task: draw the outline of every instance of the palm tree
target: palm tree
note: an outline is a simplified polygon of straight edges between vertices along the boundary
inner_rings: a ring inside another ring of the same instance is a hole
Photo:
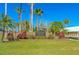
[[[64,21],[64,24],[69,24],[70,22],[70,20],[68,19],[64,19],[63,23]]]
[[[17,22],[16,25],[17,31],[19,31],[19,22]]]
[[[17,31],[21,31],[21,27],[22,29],[21,24],[22,18],[21,20],[22,12],[24,12],[24,10],[22,8],[22,4],[20,4],[20,7],[16,8],[16,12],[18,13],[19,25],[19,30]]]
[[[6,14],[6,16],[4,15],[0,21],[0,23],[2,26],[2,30],[3,32],[1,41],[3,41],[5,35],[6,29],[7,28],[13,29],[14,25],[13,24],[12,18],[11,20]]]
[[[34,10],[34,14],[38,15],[37,16],[36,19],[37,17],[36,21],[37,25],[36,23],[37,27],[36,25],[37,29],[38,32],[38,16],[41,16],[43,13],[42,9],[38,9],[40,8]]]
[[[25,21],[22,21],[22,28],[23,26],[22,30],[27,31],[29,31],[29,26],[30,28],[29,24],[30,25],[28,21],[27,20],[23,20]]]

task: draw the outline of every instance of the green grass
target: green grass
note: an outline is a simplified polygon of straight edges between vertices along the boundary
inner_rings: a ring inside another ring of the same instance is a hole
[[[23,55],[41,55],[39,54],[46,55],[53,55],[51,54],[56,55],[78,55],[79,53],[79,41],[77,40],[70,40],[72,41],[68,40],[51,40],[43,39],[39,39],[31,40],[33,39],[29,39],[27,40],[23,40],[11,42],[0,43],[0,55],[18,55],[16,54]]]

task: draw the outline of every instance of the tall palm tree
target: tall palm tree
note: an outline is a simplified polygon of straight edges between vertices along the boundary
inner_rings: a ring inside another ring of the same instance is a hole
[[[21,27],[22,29],[21,24],[22,18],[21,20],[22,16],[22,12],[24,11],[22,8],[22,4],[20,2],[20,7],[16,8],[16,12],[18,13],[19,25],[19,30],[17,31],[21,31]]]
[[[64,28],[68,26],[67,25],[71,22],[70,21],[69,19],[65,19],[63,20]]]
[[[0,23],[2,26],[2,30],[3,32],[1,41],[3,41],[5,35],[6,29],[7,28],[13,29],[14,25],[13,24],[12,19],[11,19],[6,15],[5,17],[5,14],[1,20],[0,19]]]
[[[70,22],[70,20],[68,19],[64,19],[63,23],[64,21],[64,24],[69,24]]]
[[[38,8],[34,10],[34,15],[35,13],[37,17],[35,18],[37,18],[36,21],[37,25],[36,23],[37,27],[36,25],[37,28],[37,32],[38,30],[38,24],[39,26],[38,21],[38,16],[41,16],[43,13],[42,9]]]

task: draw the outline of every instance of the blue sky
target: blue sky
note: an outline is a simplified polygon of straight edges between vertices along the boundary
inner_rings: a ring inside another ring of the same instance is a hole
[[[34,9],[39,8],[41,8],[43,11],[44,12],[42,16],[38,18],[40,19],[38,20],[41,20],[45,25],[47,21],[47,24],[51,23],[49,22],[58,21],[62,21],[66,18],[71,20],[71,23],[67,26],[79,26],[79,4],[77,3],[37,3],[39,4],[34,4]],[[16,11],[16,8],[20,6],[20,4],[18,3],[9,3],[8,6],[8,14],[11,18],[17,22],[18,22],[18,15]],[[26,3],[23,3],[22,6],[22,8],[26,11],[23,13],[22,20],[29,20],[30,18],[30,4]],[[0,3],[0,13],[4,13],[4,4]],[[34,27],[36,24],[36,17],[34,14],[34,20],[33,18],[34,22]]]

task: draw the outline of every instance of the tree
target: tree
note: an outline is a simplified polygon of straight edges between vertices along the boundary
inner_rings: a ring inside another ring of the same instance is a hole
[[[20,7],[16,8],[16,12],[18,13],[19,25],[19,30],[17,31],[21,31],[21,24],[22,18],[21,20],[22,13],[25,11],[21,8],[22,6],[22,4],[20,4]]]
[[[38,32],[38,16],[41,16],[43,13],[42,9],[38,8],[34,10],[34,14],[36,14],[36,19],[37,17],[36,21],[37,25],[36,23],[37,27],[36,25],[37,29]]]
[[[64,23],[67,24],[71,23],[70,22],[70,20],[66,19],[64,19]]]
[[[59,21],[53,22],[50,23],[49,27],[49,31],[53,33],[55,37],[56,35],[56,33],[61,32],[67,33],[66,32],[68,31],[64,29],[65,27],[65,25],[69,24],[69,20],[64,20],[63,22]]]
[[[63,20],[64,28],[68,26],[67,25],[71,22],[70,21],[69,19],[65,19]],[[66,35],[68,33],[67,30],[64,29],[63,31]]]
[[[63,25],[64,24],[66,25],[70,23],[70,20],[68,19],[64,19],[63,21]]]
[[[33,27],[33,31],[36,32],[37,28],[36,30],[36,27]]]
[[[23,26],[22,30],[29,31],[29,26],[30,28],[29,22],[27,20],[23,20],[25,21],[22,21],[22,28]]]
[[[4,15],[0,21],[0,25],[2,25],[2,30],[3,32],[1,41],[3,41],[5,35],[6,29],[7,28],[13,29],[15,26],[14,27],[12,19],[8,16],[6,15],[7,16]]]
[[[16,26],[18,32],[19,30],[19,22],[16,22]]]
[[[61,32],[59,31],[63,29],[63,25],[62,22],[52,22],[50,25],[49,30],[50,28],[50,30],[54,35],[55,36],[57,32]]]

